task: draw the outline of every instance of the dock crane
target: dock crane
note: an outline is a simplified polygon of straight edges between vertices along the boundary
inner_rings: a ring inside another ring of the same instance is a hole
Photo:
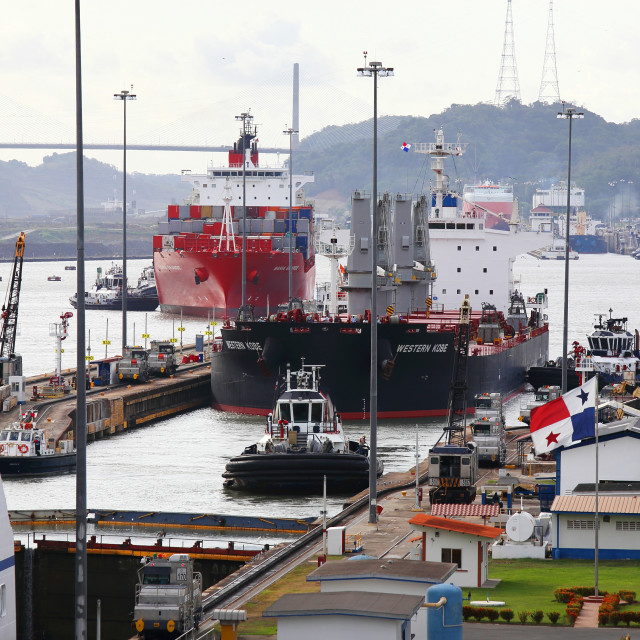
[[[471,306],[467,294],[461,306],[459,323],[455,344],[455,354],[448,406],[448,419],[442,435],[429,452],[429,468],[428,473],[429,497],[431,504],[442,503],[471,503],[475,499],[476,493],[475,483],[478,475],[478,458],[475,444],[467,441],[466,435],[467,391],[467,365],[471,312]]]
[[[25,244],[25,233],[21,232],[17,238],[13,267],[6,299],[1,311],[2,325],[0,335],[0,375],[2,384],[8,384],[10,376],[22,376],[22,361],[20,356],[16,356],[15,351],[19,299],[22,277],[22,272]]]

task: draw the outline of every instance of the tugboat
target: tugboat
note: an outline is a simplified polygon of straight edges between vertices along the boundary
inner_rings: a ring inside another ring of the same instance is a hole
[[[598,384],[600,389],[609,384],[618,384],[624,381],[632,387],[638,384],[638,376],[640,376],[640,357],[638,331],[633,334],[627,329],[628,317],[613,318],[611,308],[607,319],[604,314],[597,314],[593,332],[587,336],[588,345],[586,349],[576,341],[573,345],[573,352],[568,355],[567,391],[582,385],[582,374],[598,372]],[[528,383],[535,389],[550,385],[561,385],[562,360],[560,356],[557,361],[549,360],[545,366],[536,366],[528,369],[526,378]]]
[[[56,275],[52,275],[47,278],[48,281],[61,281],[61,276]]]
[[[267,416],[267,423],[264,436],[256,443],[246,448],[243,453],[230,459],[223,474],[225,488],[265,493],[322,493],[324,476],[326,476],[327,491],[333,493],[356,493],[368,487],[369,469],[368,447],[363,436],[359,442],[345,440],[340,416],[336,411],[331,400],[319,387],[321,365],[303,365],[299,371],[293,373],[287,368],[285,387],[276,402],[272,413]],[[383,465],[378,462],[377,477],[382,475]]]
[[[122,302],[123,273],[121,265],[113,265],[103,276],[101,267],[97,269],[97,275],[95,284],[90,291],[85,292],[85,308],[99,310],[122,310]],[[127,309],[131,311],[153,311],[158,307],[159,301],[152,266],[144,268],[135,288],[129,287],[127,291]],[[73,308],[77,308],[77,293],[69,299]]]
[[[75,472],[76,466],[76,453],[72,439],[59,440],[56,444],[53,439],[47,439],[45,431],[35,424],[36,412],[27,411],[22,417],[20,421],[11,424],[0,431],[0,475],[4,478],[12,476],[40,476]]]

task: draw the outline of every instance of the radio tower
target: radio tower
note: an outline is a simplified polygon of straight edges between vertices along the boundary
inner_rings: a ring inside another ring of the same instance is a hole
[[[516,62],[511,5],[511,0],[507,0],[507,8],[503,49],[501,60],[501,64],[494,102],[495,106],[502,106],[507,102],[512,99],[520,100],[520,92]]]
[[[553,14],[553,0],[549,0],[549,17],[542,77],[538,101],[552,104],[560,102],[559,85],[558,86],[555,46]]]

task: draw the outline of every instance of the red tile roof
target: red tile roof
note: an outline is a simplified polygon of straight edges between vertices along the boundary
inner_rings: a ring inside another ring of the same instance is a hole
[[[436,504],[432,506],[431,515],[436,516],[452,516],[491,517],[499,515],[499,504],[451,504],[445,503],[443,504]]]
[[[457,520],[447,519],[425,514],[419,514],[409,520],[409,524],[414,526],[414,528],[421,527],[426,527],[469,534],[492,539],[496,538],[505,531],[498,528]]]

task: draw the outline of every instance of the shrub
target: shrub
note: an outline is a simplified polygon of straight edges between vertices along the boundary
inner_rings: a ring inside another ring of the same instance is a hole
[[[556,624],[560,616],[560,612],[556,611],[552,611],[547,613],[547,616],[549,620],[550,620],[552,624]]]
[[[473,615],[473,609],[475,608],[468,605],[464,605],[462,611],[463,619],[464,621],[468,621]]]
[[[515,614],[514,613],[512,609],[504,609],[499,612],[500,617],[504,620],[509,623],[513,618]]]
[[[498,610],[492,608],[488,608],[486,612],[486,617],[490,620],[488,621],[494,622],[499,619],[500,614]]]
[[[629,627],[631,622],[638,622],[638,612],[630,611],[623,611],[619,613],[621,621]]]
[[[526,623],[529,616],[529,612],[527,611],[522,611],[518,613],[518,617],[521,623]]]
[[[544,612],[540,610],[537,610],[531,613],[531,617],[535,624],[540,624],[544,616]]]
[[[609,621],[613,626],[617,626],[621,619],[620,613],[617,611],[612,611],[609,615]]]
[[[617,595],[618,595],[620,599],[625,601],[628,603],[635,602],[636,592],[628,590],[620,590]]]
[[[486,608],[482,607],[475,607],[472,616],[478,621],[482,620],[482,618],[484,618],[486,614]]]

